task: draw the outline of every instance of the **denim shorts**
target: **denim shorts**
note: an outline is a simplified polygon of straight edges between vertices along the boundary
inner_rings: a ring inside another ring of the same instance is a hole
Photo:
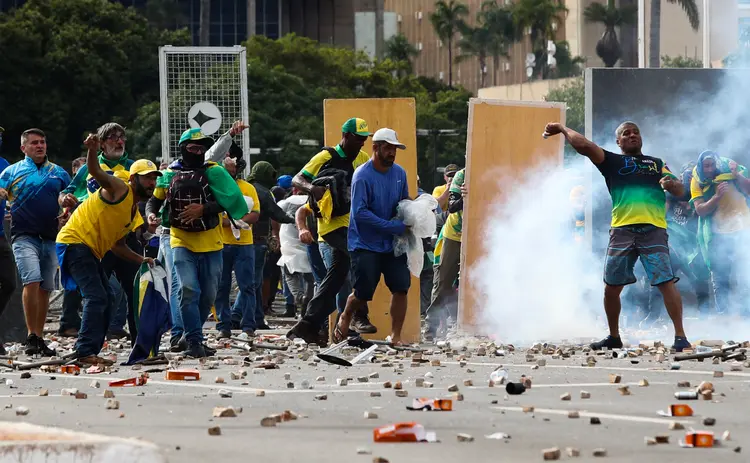
[[[677,281],[671,263],[669,251],[667,230],[651,225],[630,225],[611,229],[604,274],[604,282],[611,286],[620,286],[635,283],[634,266],[639,258],[652,287],[671,281]]]
[[[59,285],[57,283],[59,266],[56,251],[56,243],[52,240],[44,240],[37,236],[25,235],[21,235],[13,238],[12,243],[12,249],[23,286],[39,282],[42,289],[48,291],[53,291],[57,289]]]
[[[355,297],[360,300],[371,301],[378,286],[382,275],[388,288],[391,293],[407,293],[411,283],[411,275],[407,265],[406,255],[396,256],[392,253],[380,253],[360,249],[350,252],[353,280],[352,284]]]

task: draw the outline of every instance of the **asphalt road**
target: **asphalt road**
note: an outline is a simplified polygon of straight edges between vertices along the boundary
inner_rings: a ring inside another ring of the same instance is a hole
[[[471,356],[463,366],[443,353],[423,356],[427,359],[440,359],[441,367],[425,363],[413,367],[410,359],[387,358],[394,366],[371,363],[347,368],[304,360],[291,348],[279,368],[255,374],[252,365],[242,366],[243,353],[228,348],[219,354],[239,360],[239,365],[220,364],[218,369],[202,369],[200,382],[165,381],[163,372],[151,373],[148,385],[130,388],[107,388],[108,381],[131,377],[143,372],[116,366],[111,373],[70,375],[32,370],[30,379],[20,379],[20,372],[0,373],[13,384],[0,385],[0,418],[116,436],[140,438],[160,445],[171,462],[245,461],[298,462],[369,462],[380,456],[392,462],[542,461],[542,449],[558,446],[562,452],[561,460],[571,460],[564,449],[571,446],[581,451],[580,460],[685,462],[726,461],[747,461],[750,448],[734,451],[750,439],[750,369],[731,372],[729,364],[686,362],[679,371],[670,370],[670,361],[657,362],[647,353],[635,364],[628,359],[599,359],[595,367],[585,366],[586,354],[579,352],[567,360],[537,354],[536,359],[546,359],[546,365],[533,369],[522,349],[503,357]],[[712,430],[719,436],[728,429],[733,440],[713,449],[680,448],[678,442],[686,432],[669,430],[671,419],[656,414],[676,401],[677,382],[686,380],[694,386],[703,381],[714,382],[714,401],[682,401],[692,407],[696,416],[679,419],[688,428]],[[373,443],[373,428],[403,421],[416,421],[437,434],[438,443]],[[449,386],[457,384],[465,400],[453,402],[453,412],[416,412],[405,409],[415,397],[452,398]],[[500,364],[506,368],[512,381],[524,374],[532,378],[533,386],[522,395],[508,396],[503,387],[488,387],[488,377]],[[273,427],[261,427],[261,418],[288,410],[305,416]],[[243,407],[236,418],[212,418],[213,407]],[[120,405],[120,410],[105,410],[104,388],[113,390]],[[401,381],[409,397],[399,398],[384,383]],[[85,400],[61,395],[62,388],[77,388],[89,395]],[[668,434],[669,444],[646,446],[644,438]],[[415,387],[415,379],[431,375],[432,389]],[[230,371],[248,370],[245,379],[231,380]],[[16,416],[15,407],[28,406],[28,416]],[[208,427],[221,426],[221,436],[209,436]],[[628,384],[632,395],[622,396],[616,388]],[[458,442],[459,432],[473,436],[473,442]],[[198,361],[184,361],[179,368],[198,368]],[[620,374],[623,382],[611,385],[609,374]],[[508,433],[508,439],[491,439],[484,437],[496,433]],[[363,383],[356,379],[376,372],[380,376]],[[593,450],[605,448],[608,456],[595,459]],[[715,427],[703,426],[704,417],[716,418]],[[232,392],[232,398],[219,397],[220,388]],[[350,378],[347,386],[336,385],[338,378]],[[591,399],[580,399],[581,390],[590,391]],[[364,412],[375,412],[377,419],[365,419]],[[724,378],[712,378],[715,370],[724,371]],[[580,418],[568,418],[570,410],[579,411]],[[589,424],[592,416],[600,418],[601,425]],[[303,380],[309,381],[313,389],[301,389]],[[522,407],[535,406],[534,413],[524,413]],[[560,396],[567,392],[573,399],[562,402]],[[92,380],[100,381],[101,389],[91,388]],[[644,377],[650,383],[648,387],[637,386]],[[215,384],[215,377],[223,377],[227,384]],[[49,396],[39,396],[40,389],[48,389]],[[315,400],[319,394],[327,394],[327,400]],[[470,378],[474,386],[463,386]],[[376,390],[382,397],[369,396]],[[262,388],[266,396],[255,395]]]

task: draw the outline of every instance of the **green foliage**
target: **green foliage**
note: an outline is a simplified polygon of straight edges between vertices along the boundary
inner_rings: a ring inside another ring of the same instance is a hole
[[[0,89],[0,106],[3,110],[3,123],[8,136],[4,145],[4,154],[12,158],[18,151],[17,145],[8,142],[29,127],[42,127],[48,135],[51,157],[64,165],[79,155],[83,134],[112,119],[127,123],[135,118],[138,106],[158,99],[158,46],[165,44],[182,45],[190,42],[185,31],[166,31],[155,28],[135,10],[107,0],[32,0],[8,14],[0,14],[0,74],[4,81]]]
[[[449,72],[448,85],[452,86],[453,81],[452,77],[453,61],[453,43],[456,33],[466,27],[464,18],[469,12],[468,7],[459,1],[455,0],[438,0],[435,4],[435,11],[430,14],[430,20],[439,39],[447,45]]]
[[[627,5],[621,8],[616,8],[614,0],[608,0],[606,5],[599,3],[593,3],[586,7],[584,11],[584,17],[587,22],[594,23],[600,23],[608,27],[615,27],[623,25],[629,25],[636,24],[637,20],[637,5]]]
[[[583,77],[579,77],[573,81],[561,87],[551,90],[545,98],[546,101],[555,102],[561,102],[565,103],[567,107],[566,114],[566,126],[580,133],[584,133],[585,127],[585,87]],[[565,150],[565,157],[566,161],[576,156],[575,151],[566,143]]]
[[[414,45],[410,43],[405,35],[399,33],[386,41],[385,46],[386,48],[385,57],[401,65],[399,72],[402,75],[412,74],[413,68],[411,60],[419,55],[419,51]]]
[[[681,56],[671,57],[664,54],[661,58],[662,62],[661,67],[664,68],[702,68],[703,66],[702,60],[696,58],[692,58],[685,56]]]

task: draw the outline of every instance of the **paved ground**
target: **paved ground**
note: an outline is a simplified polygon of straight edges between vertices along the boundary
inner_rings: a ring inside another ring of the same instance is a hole
[[[123,389],[107,388],[107,381],[128,378],[142,372],[119,366],[110,373],[74,376],[33,370],[31,379],[20,379],[20,372],[0,373],[0,377],[12,380],[13,384],[0,385],[0,418],[118,436],[142,438],[162,446],[172,462],[238,461],[247,459],[277,462],[368,462],[379,456],[392,462],[541,461],[543,448],[560,447],[563,461],[572,459],[565,454],[566,446],[581,449],[581,460],[593,460],[592,450],[605,447],[608,461],[748,461],[747,454],[732,451],[750,440],[750,370],[731,372],[728,364],[714,365],[709,361],[685,363],[679,371],[671,371],[669,360],[660,363],[647,353],[635,364],[628,359],[599,359],[596,367],[583,366],[587,355],[580,352],[568,359],[554,360],[550,356],[536,355],[548,364],[532,370],[536,362],[527,362],[525,351],[495,357],[477,356],[473,347],[469,348],[465,366],[441,353],[423,355],[425,359],[440,359],[441,367],[425,363],[413,368],[409,359],[387,358],[394,366],[372,363],[346,368],[301,359],[293,345],[278,368],[253,374],[254,358],[264,352],[250,354],[250,365],[242,366],[243,355],[233,348],[219,353],[239,360],[241,365],[221,365],[216,370],[201,370],[202,378],[197,382],[164,381],[164,372],[152,372],[147,386]],[[677,401],[672,397],[678,381],[689,380],[693,386],[705,380],[715,383],[714,401],[686,401],[695,411],[695,416],[681,420],[686,427],[714,430],[718,436],[730,429],[733,441],[715,449],[684,449],[677,444],[685,431],[669,431],[670,418],[659,417],[656,412]],[[375,427],[403,421],[417,421],[436,433],[440,443],[374,444],[372,433]],[[457,383],[465,400],[455,401],[453,412],[413,412],[405,409],[415,397],[453,397],[447,387]],[[520,396],[507,396],[503,387],[487,387],[489,375],[499,364],[506,367],[512,381],[524,374],[533,377],[533,387]],[[259,425],[262,417],[289,410],[307,417],[266,428]],[[243,407],[237,418],[212,418],[212,408],[219,406]],[[120,410],[106,410],[103,389],[112,389],[120,403]],[[384,381],[401,381],[409,397],[397,398],[393,389],[384,388]],[[61,389],[75,387],[89,395],[84,401],[60,395]],[[646,446],[643,439],[661,434],[670,436],[669,444]],[[432,373],[433,389],[416,388],[415,380]],[[247,370],[245,379],[230,380],[230,371]],[[499,432],[510,434],[510,439],[495,440],[484,437]],[[609,384],[609,373],[621,374],[622,384]],[[208,427],[220,425],[222,436],[208,436]],[[616,388],[628,384],[633,395],[623,397]],[[471,434],[474,442],[458,442],[457,433]],[[363,384],[356,379],[375,372],[380,376]],[[28,406],[28,416],[15,416],[15,407]],[[701,423],[704,417],[716,418],[716,426],[706,427]],[[197,361],[184,361],[180,368],[198,368]],[[580,410],[580,419],[568,418],[568,410]],[[233,398],[220,398],[219,389],[231,391]],[[337,386],[337,378],[350,378],[348,386]],[[378,419],[364,419],[366,410],[378,414]],[[712,378],[715,369],[725,371],[724,378]],[[580,399],[580,390],[590,391],[591,399]],[[601,425],[590,425],[590,416],[600,417]],[[571,393],[572,401],[560,401],[560,394]],[[644,377],[651,383],[647,388],[636,385]],[[314,389],[301,389],[302,380],[308,380]],[[42,388],[50,390],[48,398],[37,395]],[[535,413],[523,413],[525,406],[535,406]],[[91,380],[99,380],[101,389],[91,388]],[[224,377],[226,384],[214,384],[216,376]],[[368,449],[372,455],[358,455],[358,449]],[[466,379],[473,379],[474,387],[463,386]],[[380,392],[382,397],[370,397],[372,390]],[[255,396],[258,389],[266,391],[264,397]],[[328,394],[325,401],[314,399],[321,394]],[[403,363],[403,372],[396,371],[396,364]]]

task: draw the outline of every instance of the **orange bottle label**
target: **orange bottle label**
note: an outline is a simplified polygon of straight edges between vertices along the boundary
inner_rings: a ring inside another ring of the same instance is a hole
[[[424,437],[424,430],[423,426],[415,422],[406,422],[404,423],[398,423],[377,428],[373,431],[374,442],[420,442]]]
[[[691,407],[687,405],[681,404],[675,404],[670,406],[671,416],[693,416],[693,411]]]
[[[713,432],[703,431],[699,431],[686,434],[685,441],[686,444],[691,445],[695,447],[713,447],[714,443],[714,437]]]
[[[168,370],[165,375],[165,379],[168,380],[183,381],[198,380],[200,379],[200,375],[199,371],[195,370]]]

